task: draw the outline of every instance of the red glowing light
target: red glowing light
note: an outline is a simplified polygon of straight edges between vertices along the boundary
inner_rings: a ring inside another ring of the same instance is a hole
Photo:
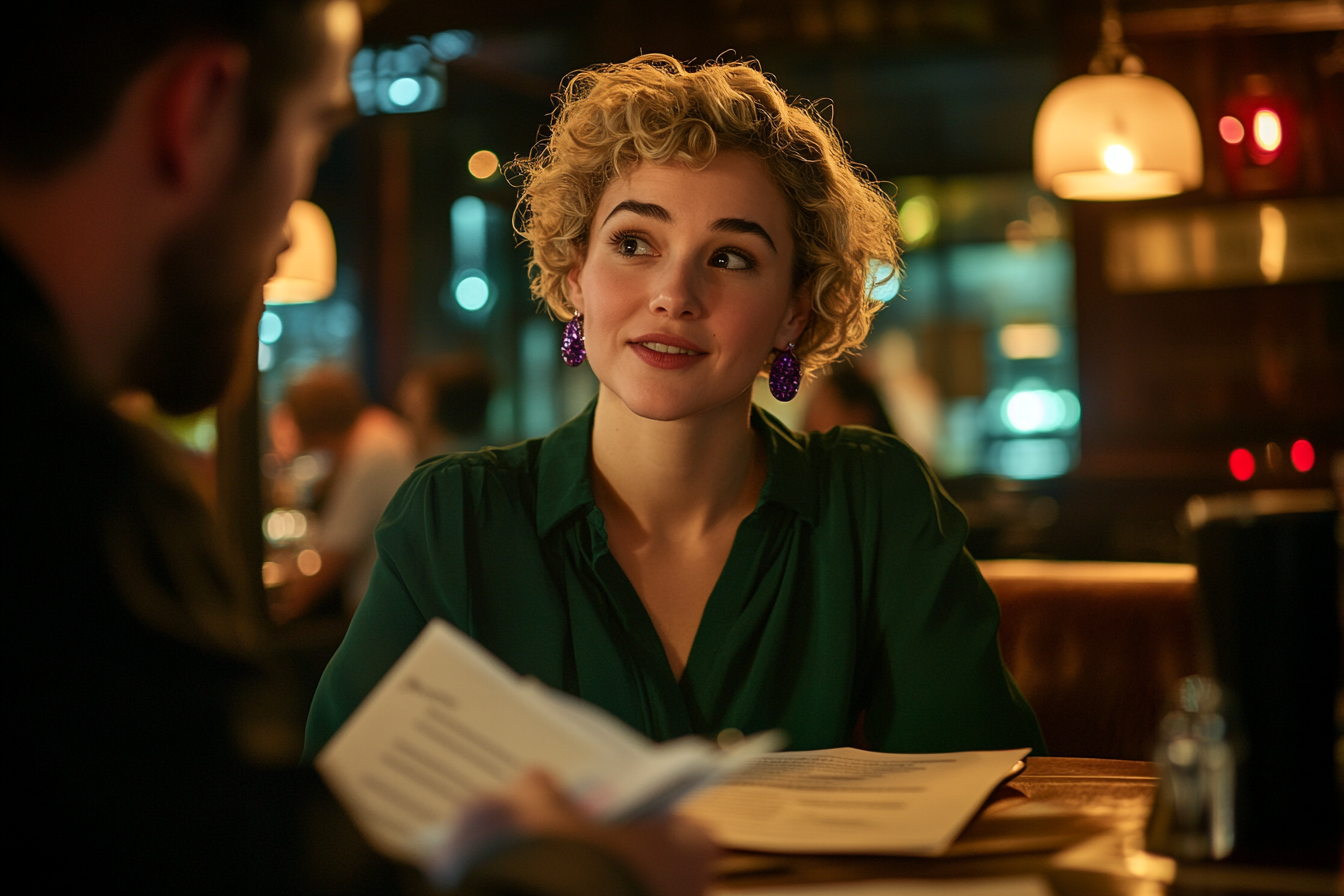
[[[1255,459],[1251,452],[1243,448],[1233,450],[1229,458],[1229,468],[1234,478],[1243,482],[1249,480],[1255,472]]]
[[[1298,440],[1291,445],[1290,456],[1294,468],[1301,472],[1307,472],[1313,467],[1315,459],[1314,448],[1308,440]]]
[[[1229,144],[1239,144],[1245,138],[1245,128],[1236,117],[1229,115],[1221,118],[1218,125],[1219,133],[1223,140]]]
[[[1252,124],[1253,138],[1257,146],[1262,152],[1269,153],[1277,151],[1281,145],[1283,136],[1280,118],[1275,112],[1269,109],[1260,109],[1255,113]]]

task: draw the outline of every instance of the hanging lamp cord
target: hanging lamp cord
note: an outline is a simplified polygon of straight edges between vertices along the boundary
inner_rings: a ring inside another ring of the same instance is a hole
[[[1115,0],[1105,0],[1101,28],[1101,43],[1089,66],[1089,73],[1094,75],[1127,74],[1143,74],[1144,65],[1141,59],[1127,47],[1124,41],[1122,21]]]

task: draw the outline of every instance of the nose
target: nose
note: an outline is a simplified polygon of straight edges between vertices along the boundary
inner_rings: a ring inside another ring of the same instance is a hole
[[[696,319],[703,314],[700,272],[695,260],[689,259],[664,266],[662,277],[655,283],[650,302],[650,309],[654,314],[665,315],[673,319],[684,320]]]

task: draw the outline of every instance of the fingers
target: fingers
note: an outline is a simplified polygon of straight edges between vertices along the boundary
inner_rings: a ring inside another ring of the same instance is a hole
[[[625,861],[641,880],[648,891],[655,896],[700,896],[712,882],[713,870],[720,851],[706,830],[697,823],[677,816],[669,816],[609,830],[605,845]]]
[[[473,835],[460,831],[458,849],[468,846],[479,847],[483,842],[511,834],[538,837],[558,837],[583,841],[599,846],[626,865],[654,896],[699,896],[709,887],[719,851],[705,828],[698,823],[675,814],[623,825],[598,824],[567,798],[554,778],[540,769],[528,769],[504,793],[476,804],[469,812],[462,827],[474,828]]]

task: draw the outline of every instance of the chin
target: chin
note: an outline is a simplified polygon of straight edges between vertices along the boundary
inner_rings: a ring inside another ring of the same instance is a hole
[[[745,392],[749,393],[750,389],[740,390],[732,394],[708,394],[703,390],[675,388],[659,388],[652,385],[643,385],[637,388],[607,389],[633,414],[644,419],[661,422],[671,422],[690,418],[730,405]]]

